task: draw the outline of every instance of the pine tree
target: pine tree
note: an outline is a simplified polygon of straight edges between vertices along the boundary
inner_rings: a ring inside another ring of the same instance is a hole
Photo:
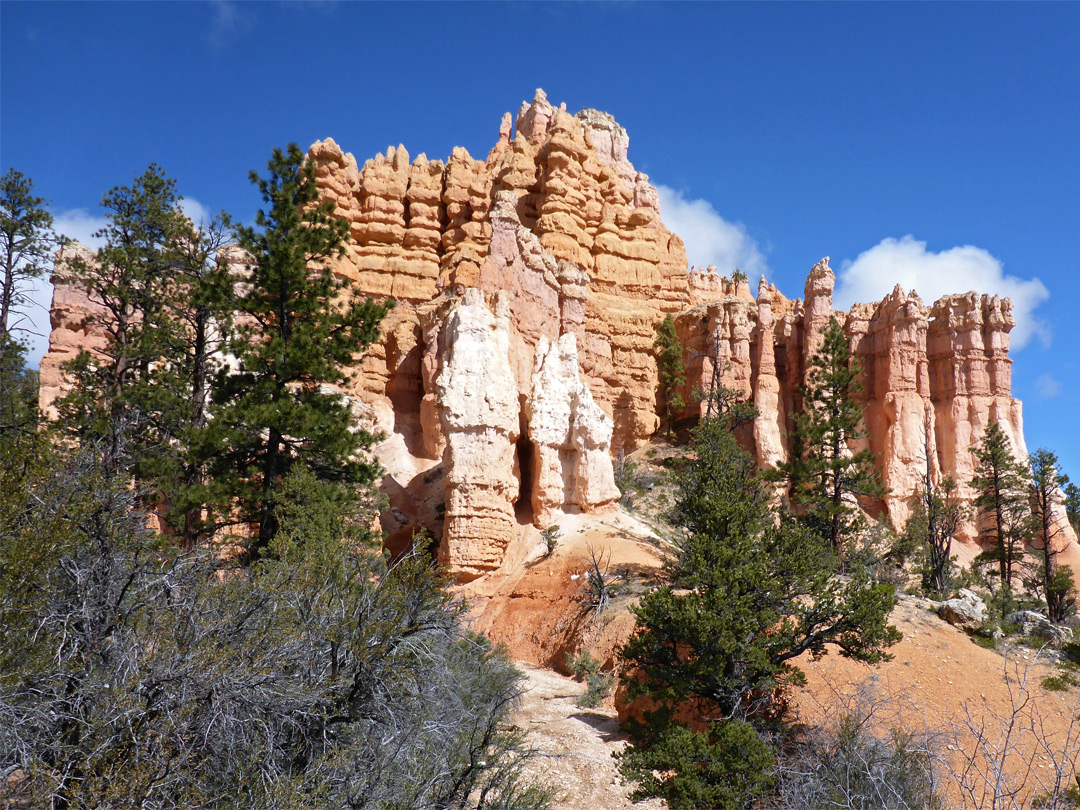
[[[761,767],[772,758],[753,730],[691,732],[673,719],[677,710],[691,711],[694,721],[707,725],[758,721],[782,704],[784,691],[805,681],[794,661],[799,655],[834,649],[851,658],[872,663],[887,658],[886,650],[900,639],[897,630],[886,623],[895,600],[892,586],[876,583],[865,568],[856,566],[849,577],[836,577],[840,563],[830,544],[788,516],[774,513],[753,462],[732,434],[733,416],[703,418],[692,432],[691,459],[678,474],[674,522],[681,535],[667,570],[667,583],[646,594],[632,610],[637,620],[636,632],[619,653],[631,674],[625,681],[632,696],[647,695],[658,708],[649,719],[652,728],[638,728],[624,758],[623,773],[639,782],[639,796],[723,797],[722,784],[734,772],[754,796],[767,785],[737,769],[725,747],[735,734],[747,757]],[[700,768],[680,764],[706,761],[687,750],[701,748],[715,755]],[[672,771],[662,779],[647,776],[651,771]],[[700,806],[738,807],[742,804],[705,804]]]
[[[957,486],[952,477],[946,477],[938,485],[933,481],[931,460],[933,452],[930,429],[930,407],[927,406],[924,416],[924,434],[925,466],[915,508],[904,529],[904,537],[916,547],[924,550],[923,587],[941,596],[945,595],[949,587],[951,570],[954,566],[951,559],[952,542],[959,527],[963,512],[955,497]]]
[[[970,485],[977,493],[974,505],[984,520],[980,536],[992,546],[980,556],[984,561],[997,563],[1001,585],[1007,590],[1011,589],[1016,569],[1024,554],[1025,533],[1029,523],[1028,495],[1025,484],[1026,472],[1014,456],[1007,437],[997,422],[991,422],[987,427],[977,447],[972,450],[977,462],[976,471]]]
[[[802,391],[804,402],[802,412],[797,415],[792,446],[800,449],[779,471],[790,482],[792,502],[805,512],[805,522],[829,541],[844,566],[845,544],[857,531],[861,523],[861,514],[856,497],[881,497],[884,492],[875,469],[873,454],[867,449],[852,451],[851,445],[867,435],[862,423],[862,409],[853,396],[862,391],[860,364],[851,351],[850,342],[836,318],[832,316],[824,333],[821,349],[812,357],[807,370],[807,382]]]
[[[44,199],[33,195],[33,181],[12,167],[0,180],[0,309],[0,335],[6,335],[14,339],[13,331],[26,331],[27,307],[31,304],[26,287],[27,282],[43,277],[50,271],[54,252],[62,241],[53,230],[53,218],[46,208]]]
[[[1059,524],[1060,518],[1054,513],[1057,499],[1061,491],[1068,483],[1068,479],[1060,472],[1058,460],[1054,453],[1041,447],[1029,456],[1032,512],[1031,517],[1032,534],[1041,546],[1042,563],[1032,583],[1036,592],[1041,591],[1047,606],[1048,618],[1055,623],[1062,623],[1074,609],[1076,600],[1075,585],[1071,568],[1058,564],[1057,557],[1062,545],[1062,528]]]
[[[189,548],[205,538],[208,521],[204,505],[200,501],[206,469],[196,450],[206,425],[212,384],[223,363],[224,338],[233,320],[233,272],[223,254],[232,237],[225,213],[206,222],[192,223],[185,219],[169,246],[172,277],[164,292],[168,305],[161,312],[162,323],[158,331],[163,356],[170,360],[154,367],[151,407],[171,452],[156,454],[142,469],[146,480],[152,482],[163,498],[159,510],[171,533]]]
[[[131,186],[114,188],[103,197],[107,224],[99,233],[106,243],[91,260],[77,259],[71,263],[74,280],[104,310],[97,323],[106,335],[106,343],[92,354],[83,351],[67,369],[77,380],[70,393],[58,403],[63,428],[82,441],[115,440],[109,432],[121,422],[129,432],[124,445],[128,456],[116,460],[139,482],[149,503],[186,547],[197,542],[202,524],[200,508],[191,498],[202,479],[201,467],[190,451],[204,425],[209,390],[222,330],[230,320],[231,280],[227,263],[217,261],[219,251],[230,239],[222,217],[195,225],[183,214],[175,184],[157,165],[151,165]]]
[[[257,557],[268,548],[279,528],[281,483],[294,465],[303,465],[319,480],[334,484],[342,498],[374,480],[377,467],[359,457],[373,437],[357,429],[346,398],[322,386],[346,382],[345,368],[355,364],[363,351],[378,338],[380,322],[393,303],[350,299],[344,281],[334,276],[328,263],[342,254],[349,224],[333,215],[333,202],[320,202],[313,167],[294,143],[284,151],[274,149],[266,179],[250,173],[268,208],[257,213],[255,228],[237,226],[238,245],[249,261],[238,274],[236,325],[226,342],[237,363],[218,377],[210,419],[199,452],[207,464],[201,500],[214,505],[222,523],[231,520],[258,526],[250,551]]]
[[[686,405],[681,394],[685,384],[685,364],[683,358],[683,347],[678,338],[673,317],[669,314],[663,320],[657,330],[654,347],[657,353],[657,359],[663,415],[668,435],[673,435],[677,416]]]
[[[138,423],[131,440],[124,442],[128,457],[113,456],[142,482],[152,476],[145,466],[155,467],[154,456],[171,456],[170,438],[175,431],[162,400],[163,389],[158,383],[177,342],[175,322],[170,313],[170,289],[174,283],[174,248],[185,227],[175,183],[154,163],[129,186],[114,187],[102,199],[107,224],[94,235],[106,241],[91,260],[77,258],[68,263],[73,280],[102,311],[95,319],[106,340],[91,353],[84,350],[66,369],[75,379],[69,393],[57,403],[63,429],[81,441],[117,440],[110,432],[116,425]]]
[[[37,419],[36,394],[36,373],[26,369],[26,349],[25,336],[29,329],[28,308],[32,305],[27,285],[46,274],[51,266],[53,253],[63,240],[52,229],[53,219],[45,207],[44,199],[34,196],[32,181],[16,170],[11,168],[0,180],[0,313],[0,441],[7,443],[35,430]]]
[[[35,433],[38,420],[37,399],[38,377],[37,372],[26,368],[26,347],[8,334],[0,332],[0,454],[10,462],[14,457],[7,451],[17,443],[19,438]]]
[[[1067,517],[1075,532],[1080,533],[1080,488],[1074,483],[1069,483],[1064,487],[1065,502],[1065,506]]]

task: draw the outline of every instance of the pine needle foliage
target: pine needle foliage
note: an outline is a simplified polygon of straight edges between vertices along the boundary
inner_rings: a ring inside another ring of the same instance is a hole
[[[35,433],[38,423],[37,395],[38,375],[36,371],[26,368],[26,346],[8,334],[0,333],[0,446],[17,443],[20,437],[27,438]],[[6,454],[9,463],[16,457]]]
[[[728,757],[719,746],[735,734],[761,768],[768,759],[760,745],[742,740],[749,732],[736,724],[761,721],[782,711],[785,692],[806,680],[794,661],[802,653],[821,654],[832,648],[844,656],[870,663],[881,661],[901,636],[886,620],[896,600],[892,586],[876,582],[866,568],[853,565],[847,576],[839,577],[839,561],[830,543],[787,514],[776,512],[751,460],[732,434],[732,414],[702,419],[692,432],[691,459],[678,473],[673,521],[682,533],[667,569],[667,583],[647,593],[634,608],[637,630],[620,653],[628,674],[625,681],[631,696],[647,695],[658,709],[648,715],[649,726],[635,726],[635,741],[623,759],[625,775],[638,780],[639,790],[672,800],[675,795],[697,796],[703,807],[743,807],[729,797],[703,800],[714,771],[721,782]],[[687,762],[705,763],[697,749],[703,745],[721,760],[684,770],[670,746],[687,747]],[[704,737],[694,736],[673,718],[689,717],[710,729]],[[651,762],[661,771],[671,770],[667,778],[643,777]],[[700,794],[676,781],[703,779]],[[747,781],[747,800],[768,781]]]
[[[0,335],[6,335],[15,340],[16,334],[28,331],[28,308],[32,305],[27,284],[33,280],[44,277],[51,269],[53,254],[62,241],[53,231],[53,218],[47,209],[45,199],[34,195],[32,180],[12,167],[0,180]]]
[[[320,200],[313,167],[295,143],[283,151],[275,148],[265,177],[250,173],[267,207],[258,211],[254,227],[236,226],[238,246],[246,255],[246,264],[239,268],[235,312],[236,326],[226,343],[237,364],[222,371],[216,382],[210,420],[201,449],[208,468],[201,499],[217,506],[218,516],[258,526],[250,549],[256,557],[270,545],[280,526],[279,494],[282,481],[295,464],[303,465],[319,480],[336,484],[343,496],[374,481],[378,465],[363,460],[362,452],[374,439],[369,433],[357,429],[346,397],[324,386],[346,383],[346,371],[378,337],[380,322],[393,303],[351,299],[344,280],[335,276],[330,265],[343,254],[349,224],[334,214],[334,203]]]
[[[792,502],[803,512],[805,522],[829,541],[843,566],[846,552],[845,541],[855,537],[863,521],[857,498],[880,498],[884,493],[875,466],[874,455],[867,449],[853,451],[853,446],[866,435],[861,408],[855,396],[863,390],[860,364],[852,353],[850,342],[836,318],[832,317],[824,330],[822,347],[810,360],[803,390],[803,409],[796,417],[792,459],[780,467],[781,475],[789,481]]]
[[[654,345],[660,385],[661,402],[666,428],[669,436],[674,434],[676,419],[686,404],[683,399],[682,392],[686,383],[683,346],[678,337],[673,317],[669,313],[658,327]]]
[[[1061,518],[1057,512],[1057,501],[1063,488],[1068,485],[1068,478],[1061,472],[1056,453],[1040,447],[1029,455],[1031,504],[1031,535],[1039,549],[1040,562],[1029,583],[1029,589],[1041,594],[1046,603],[1048,620],[1059,625],[1075,612],[1076,592],[1074,579],[1071,568],[1058,562],[1058,554],[1066,546]]]
[[[748,722],[733,720],[714,724],[702,733],[683,726],[673,726],[658,735],[652,745],[628,747],[622,759],[622,772],[637,783],[632,798],[639,800],[655,797],[663,798],[671,810],[749,810],[771,791],[775,780],[771,773],[775,759],[775,753]]]
[[[1000,583],[1005,590],[1011,589],[1025,550],[1025,535],[1031,523],[1025,469],[1015,458],[1009,440],[997,421],[988,424],[978,445],[972,450],[976,460],[976,469],[970,485],[976,492],[974,505],[981,518],[980,537],[991,547],[980,555],[982,561],[997,565]]]
[[[1080,533],[1080,488],[1074,483],[1069,482],[1064,486],[1064,505],[1068,519],[1073,528],[1076,532]]]

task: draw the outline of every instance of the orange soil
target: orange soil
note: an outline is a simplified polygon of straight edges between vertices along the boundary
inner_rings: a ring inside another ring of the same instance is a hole
[[[904,596],[891,617],[905,638],[891,650],[894,659],[875,668],[830,654],[818,660],[799,661],[807,677],[808,685],[794,696],[792,711],[797,721],[812,725],[823,721],[841,705],[868,691],[889,701],[874,716],[883,729],[894,724],[918,735],[928,730],[949,733],[942,741],[954,762],[977,747],[964,726],[965,711],[977,722],[989,721],[992,713],[1008,718],[1018,692],[1017,679],[1027,673],[1028,703],[1020,715],[1028,723],[1034,707],[1045,737],[1061,748],[1077,713],[1080,687],[1057,693],[1041,687],[1042,679],[1056,672],[1048,656],[1024,647],[1007,646],[1007,654],[978,647],[967,635],[937,618],[930,601]],[[614,650],[633,632],[634,620],[627,608],[636,597],[635,589],[615,598],[599,618],[581,609],[587,550],[591,547],[609,555],[608,570],[627,569],[639,580],[656,576],[661,561],[657,541],[648,528],[622,511],[599,517],[568,516],[561,521],[562,536],[554,554],[544,558],[538,532],[532,541],[536,544],[524,565],[459,587],[460,593],[472,602],[475,627],[506,646],[518,661],[566,673],[566,655],[588,649],[609,670],[615,666]],[[1027,778],[1024,796],[1058,769],[1044,751],[1037,751],[1036,738],[1025,732],[1009,757],[1008,771],[1014,779]],[[617,807],[626,801],[624,791],[607,803],[559,802],[562,807]],[[597,753],[609,758],[611,746],[619,746],[621,738],[605,720],[603,752]],[[971,799],[962,806],[955,790],[950,790],[950,806],[979,807],[986,799]],[[522,725],[530,729],[529,715],[538,713],[535,707],[523,715]],[[611,781],[613,770],[605,770],[598,779]],[[612,700],[601,710],[611,717]]]

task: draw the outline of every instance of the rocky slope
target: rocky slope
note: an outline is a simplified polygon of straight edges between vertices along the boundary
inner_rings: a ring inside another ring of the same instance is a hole
[[[797,663],[807,676],[806,688],[793,691],[789,711],[793,724],[813,728],[833,726],[845,711],[862,710],[873,733],[887,736],[894,727],[911,734],[916,745],[931,740],[942,759],[935,770],[949,807],[981,807],[977,796],[963,804],[961,789],[948,769],[961,770],[967,760],[991,773],[990,760],[1000,758],[1000,776],[1018,790],[1018,807],[1025,807],[1033,793],[1044,792],[1061,767],[1069,780],[1075,767],[1069,760],[1080,745],[1080,731],[1075,720],[1080,709],[1080,686],[1048,688],[1043,679],[1061,675],[1053,652],[1002,640],[996,650],[986,649],[961,630],[938,617],[936,602],[902,594],[889,620],[904,635],[887,662],[874,667],[830,653],[818,658],[805,654]],[[523,665],[530,686],[515,717],[541,755],[532,770],[559,788],[556,808],[627,807],[626,786],[620,784],[611,754],[626,743],[616,719],[633,713],[619,689],[597,709],[583,710],[572,702],[586,687],[556,673],[566,673],[566,657],[588,651],[607,672],[620,671],[615,651],[634,631],[634,618],[628,609],[644,584],[660,571],[660,544],[650,530],[623,511],[599,515],[568,515],[560,518],[561,538],[554,553],[544,557],[537,546],[528,561],[455,588],[473,606],[475,627],[508,648]],[[592,551],[604,553],[608,572],[626,572],[628,580],[600,615],[583,609],[583,587]],[[982,776],[967,772],[968,785],[980,785]]]
[[[1014,322],[1009,300],[975,293],[947,296],[929,306],[899,287],[881,301],[837,312],[832,303],[834,276],[825,258],[810,270],[802,299],[790,300],[762,279],[755,298],[745,280],[688,268],[682,241],[663,225],[656,190],[628,161],[628,134],[608,115],[591,109],[571,115],[537,91],[535,98],[501,120],[495,145],[483,161],[457,147],[446,161],[410,156],[402,145],[361,164],[332,140],[318,141],[308,150],[322,193],[350,223],[351,244],[334,269],[351,281],[352,294],[397,299],[379,343],[365,356],[350,394],[365,404],[386,438],[379,451],[388,473],[382,485],[392,507],[382,517],[393,546],[420,529],[441,537],[440,558],[465,580],[499,571],[528,553],[527,526],[546,524],[563,512],[608,510],[616,497],[611,460],[644,444],[657,428],[657,373],[652,346],[657,325],[666,314],[674,315],[688,367],[685,401],[715,375],[756,402],[760,412],[747,439],[762,466],[785,460],[806,366],[830,317],[836,316],[850,335],[864,371],[866,428],[888,495],[867,508],[902,526],[927,462],[938,479],[951,474],[968,500],[974,447],[991,420],[1001,424],[1018,454],[1025,455],[1021,403],[1011,396],[1009,338]],[[42,404],[47,410],[64,386],[59,365],[79,348],[97,346],[102,330],[94,304],[64,281],[65,254],[57,262],[49,355],[42,361]],[[964,526],[965,558],[974,555],[975,525]],[[1076,555],[1076,539],[1068,529],[1059,542]]]

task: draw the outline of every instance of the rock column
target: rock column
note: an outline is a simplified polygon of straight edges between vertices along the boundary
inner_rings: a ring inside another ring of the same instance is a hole
[[[532,392],[526,407],[529,426],[529,436],[533,446],[532,497],[536,525],[547,525],[557,510],[593,511],[618,499],[619,491],[615,485],[610,449],[613,423],[594,402],[590,390],[579,376],[576,336],[568,332],[554,342],[542,337],[537,349]]]
[[[758,325],[757,341],[758,369],[754,389],[754,402],[757,412],[754,423],[754,435],[758,464],[760,468],[774,467],[786,459],[783,437],[783,417],[780,405],[780,385],[777,375],[773,329],[772,296],[763,276],[759,285],[757,301]]]
[[[445,356],[435,385],[442,431],[445,438],[446,506],[444,533],[438,556],[440,563],[463,579],[472,579],[500,566],[507,546],[518,530],[513,506],[519,491],[519,480],[515,465],[515,446],[519,431],[518,391],[509,360],[510,331],[509,304],[505,297],[496,296],[494,315],[488,308],[479,289],[466,289],[462,300],[449,314],[445,328]]]

